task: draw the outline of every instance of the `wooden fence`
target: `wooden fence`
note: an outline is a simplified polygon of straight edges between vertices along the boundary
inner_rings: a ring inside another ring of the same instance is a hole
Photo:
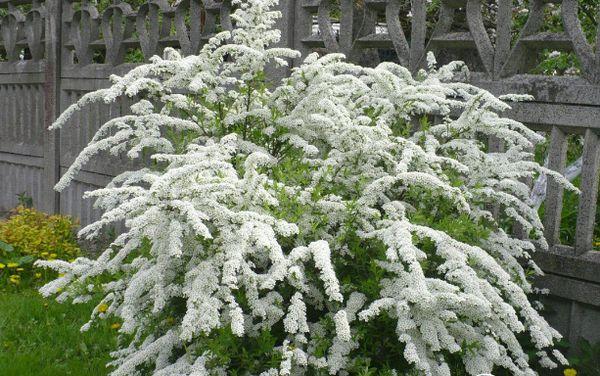
[[[557,171],[565,170],[568,137],[579,134],[584,139],[581,181],[582,195],[578,198],[574,244],[561,246],[559,239],[563,206],[563,190],[554,184],[549,183],[544,218],[546,236],[552,246],[550,252],[538,252],[534,258],[547,274],[538,284],[551,289],[548,317],[572,342],[581,336],[600,341],[600,252],[592,250],[596,215],[600,157],[600,50],[589,43],[582,29],[577,0],[529,0],[527,22],[515,28],[513,0],[443,0],[433,17],[427,0],[281,0],[280,7],[283,16],[278,25],[283,35],[281,44],[306,53],[313,50],[345,53],[351,60],[363,64],[375,64],[382,59],[396,60],[414,71],[423,66],[426,51],[434,51],[441,61],[460,59],[466,61],[472,71],[472,82],[497,94],[526,93],[536,96],[534,102],[516,104],[509,115],[550,136],[548,166]],[[138,6],[118,1],[97,5],[88,1],[52,0],[0,0],[0,210],[15,207],[19,192],[32,196],[36,206],[48,212],[60,212],[77,217],[85,225],[99,216],[90,202],[80,199],[84,191],[105,185],[113,175],[127,166],[127,162],[104,157],[97,158],[82,171],[70,188],[60,194],[51,190],[54,184],[103,122],[128,111],[128,103],[93,105],[77,115],[60,133],[46,130],[59,113],[84,93],[107,85],[108,75],[123,73],[134,65],[130,61],[136,57],[147,59],[167,46],[177,47],[187,54],[196,53],[214,32],[231,27],[230,4],[226,2],[186,0],[171,4],[165,0],[151,0]],[[529,74],[539,62],[541,52],[554,50],[574,53],[580,64],[580,75],[555,77]],[[546,25],[544,14],[547,9],[560,13],[560,25]]]

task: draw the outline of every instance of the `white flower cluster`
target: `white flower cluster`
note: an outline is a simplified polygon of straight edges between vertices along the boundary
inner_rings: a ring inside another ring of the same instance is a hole
[[[123,96],[139,98],[130,115],[111,120],[102,126],[56,187],[63,190],[92,156],[103,150],[136,158],[148,150],[154,165],[118,175],[106,188],[87,193],[104,212],[100,220],[81,230],[81,236],[95,237],[105,226],[123,221],[126,229],[97,260],[45,261],[38,264],[60,271],[61,277],[40,289],[44,295],[84,302],[100,290],[105,310],[95,309],[86,328],[109,314],[119,318],[130,342],[113,353],[113,375],[227,375],[235,365],[226,362],[206,343],[227,332],[241,343],[271,331],[281,364],[258,364],[256,375],[302,375],[312,370],[345,375],[368,357],[363,351],[374,321],[393,320],[390,332],[372,333],[399,348],[410,368],[426,375],[451,375],[447,354],[460,354],[461,366],[470,374],[490,373],[499,366],[519,376],[536,374],[519,338],[524,336],[532,343],[541,363],[549,367],[564,359],[552,346],[560,336],[536,311],[526,295],[533,291],[521,262],[536,246],[545,247],[541,224],[529,198],[530,189],[522,180],[543,172],[568,185],[563,178],[528,160],[538,136],[521,124],[497,115],[509,105],[485,91],[451,79],[467,72],[459,62],[436,69],[433,57],[428,58],[430,68],[414,77],[405,68],[388,62],[371,69],[347,63],[342,55],[311,55],[271,92],[259,82],[266,65],[299,56],[292,50],[267,47],[279,40],[279,32],[272,28],[279,13],[269,10],[277,0],[247,0],[234,2],[236,29],[214,36],[197,56],[181,57],[174,49],[114,80],[112,87],[87,94],[60,117],[53,127],[60,128],[75,111],[92,101],[112,102]],[[490,234],[473,242],[461,241],[437,226],[412,219],[414,214],[425,211],[434,217],[442,204],[475,223],[484,223]],[[500,225],[506,222],[519,224],[532,238],[518,239]],[[490,152],[482,140],[492,137],[503,141],[503,152]],[[402,374],[408,369],[390,369],[391,374]],[[111,282],[94,285],[108,276]]]

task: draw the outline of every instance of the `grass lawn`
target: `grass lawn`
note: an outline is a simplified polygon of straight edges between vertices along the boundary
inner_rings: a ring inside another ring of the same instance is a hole
[[[91,376],[107,374],[106,363],[109,359],[109,352],[115,348],[116,341],[115,330],[110,328],[110,322],[103,323],[101,327],[92,327],[89,332],[81,333],[79,329],[87,320],[93,306],[91,303],[80,305],[62,304],[42,298],[35,290],[25,290],[17,293],[0,291],[0,375],[5,376],[15,376],[42,375],[46,376],[79,375]]]

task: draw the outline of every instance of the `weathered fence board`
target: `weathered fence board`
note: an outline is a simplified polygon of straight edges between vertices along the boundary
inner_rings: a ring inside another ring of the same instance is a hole
[[[535,102],[515,104],[508,115],[550,135],[549,167],[561,171],[565,166],[566,139],[571,135],[585,136],[582,187],[574,246],[560,245],[559,236],[563,191],[553,184],[549,184],[544,223],[549,240],[553,246],[549,252],[538,252],[534,258],[549,275],[538,282],[552,289],[550,318],[571,340],[583,335],[592,340],[600,340],[600,252],[592,250],[596,211],[600,155],[600,53],[587,41],[580,24],[577,0],[550,1],[530,0],[527,23],[519,30],[513,30],[513,0],[443,0],[434,20],[427,19],[427,0],[282,0],[280,6],[283,16],[278,25],[283,35],[281,44],[299,50],[304,55],[312,51],[345,53],[349,59],[362,64],[377,64],[382,58],[398,61],[415,72],[425,66],[426,51],[434,51],[442,63],[455,58],[464,60],[472,70],[471,81],[497,94],[526,93],[535,95]],[[23,192],[33,197],[34,203],[43,210],[73,215],[86,225],[101,214],[80,197],[85,191],[102,186],[115,174],[133,164],[103,155],[87,165],[72,186],[59,195],[51,188],[102,123],[129,110],[126,101],[111,105],[93,105],[74,117],[61,133],[46,130],[59,113],[86,92],[106,86],[109,74],[122,74],[134,65],[127,62],[129,56],[142,56],[146,60],[167,46],[179,48],[186,54],[196,53],[213,33],[231,28],[231,5],[226,1],[202,0],[183,0],[173,4],[165,0],[150,0],[137,9],[118,0],[101,10],[90,0],[0,0],[0,212],[17,205],[16,195]],[[581,63],[580,76],[550,77],[529,74],[539,61],[541,50],[573,51]],[[563,23],[561,32],[547,32],[544,23],[544,9],[549,6],[560,7]],[[286,72],[274,71],[271,75],[278,78]],[[428,31],[427,21],[434,26]]]

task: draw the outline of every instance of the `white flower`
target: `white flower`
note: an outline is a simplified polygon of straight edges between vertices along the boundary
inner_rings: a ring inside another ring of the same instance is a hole
[[[552,59],[555,58],[559,57],[562,54],[558,51],[557,51],[553,50],[555,51],[550,52],[548,56],[548,58]]]
[[[265,68],[299,56],[295,51],[270,47],[279,41],[280,31],[273,29],[279,13],[271,10],[277,0],[234,0],[234,29],[213,36],[196,56],[183,56],[172,48],[122,76],[111,76],[112,86],[85,95],[58,118],[53,128],[61,128],[75,112],[94,102],[112,103],[125,96],[133,99],[132,113],[105,122],[55,187],[62,191],[92,157],[103,151],[135,160],[147,154],[152,162],[146,167],[123,172],[104,188],[85,193],[103,213],[99,220],[80,230],[80,237],[95,238],[105,227],[123,223],[125,229],[97,259],[39,261],[36,265],[54,269],[62,275],[42,288],[41,293],[79,302],[89,301],[91,289],[103,288],[102,312],[96,307],[82,330],[111,314],[123,321],[121,332],[127,335],[112,356],[113,375],[135,375],[141,371],[155,375],[225,375],[241,371],[233,368],[240,354],[212,354],[220,346],[207,346],[207,339],[218,340],[229,331],[240,348],[254,341],[273,340],[273,350],[264,359],[280,356],[280,364],[253,359],[257,375],[350,374],[356,364],[379,361],[365,358],[364,345],[369,335],[383,336],[389,345],[403,349],[402,356],[420,373],[435,376],[451,375],[450,359],[459,356],[469,374],[484,373],[501,366],[513,374],[534,375],[533,364],[519,342],[524,338],[537,348],[537,360],[549,368],[566,359],[552,347],[561,334],[550,327],[526,295],[534,291],[523,264],[540,273],[531,259],[534,240],[516,238],[502,226],[518,222],[544,248],[543,228],[524,180],[541,173],[574,190],[563,177],[531,161],[529,150],[544,139],[520,123],[499,116],[514,101],[529,100],[527,96],[508,95],[498,98],[484,90],[456,81],[469,75],[463,63],[455,62],[438,68],[434,54],[427,54],[427,67],[414,78],[406,68],[387,62],[371,68],[347,63],[343,54],[311,55],[291,69],[291,75],[270,89],[262,80]],[[465,243],[436,221],[440,218],[482,226],[490,234]],[[502,151],[490,152],[480,139],[502,139]],[[381,320],[390,326],[380,333],[367,332]],[[111,280],[98,286],[98,276]],[[500,207],[495,218],[489,208]]]
[[[334,316],[334,321],[337,335],[341,340],[346,341],[350,341],[351,337],[350,328],[346,312],[343,310],[339,310]]]

